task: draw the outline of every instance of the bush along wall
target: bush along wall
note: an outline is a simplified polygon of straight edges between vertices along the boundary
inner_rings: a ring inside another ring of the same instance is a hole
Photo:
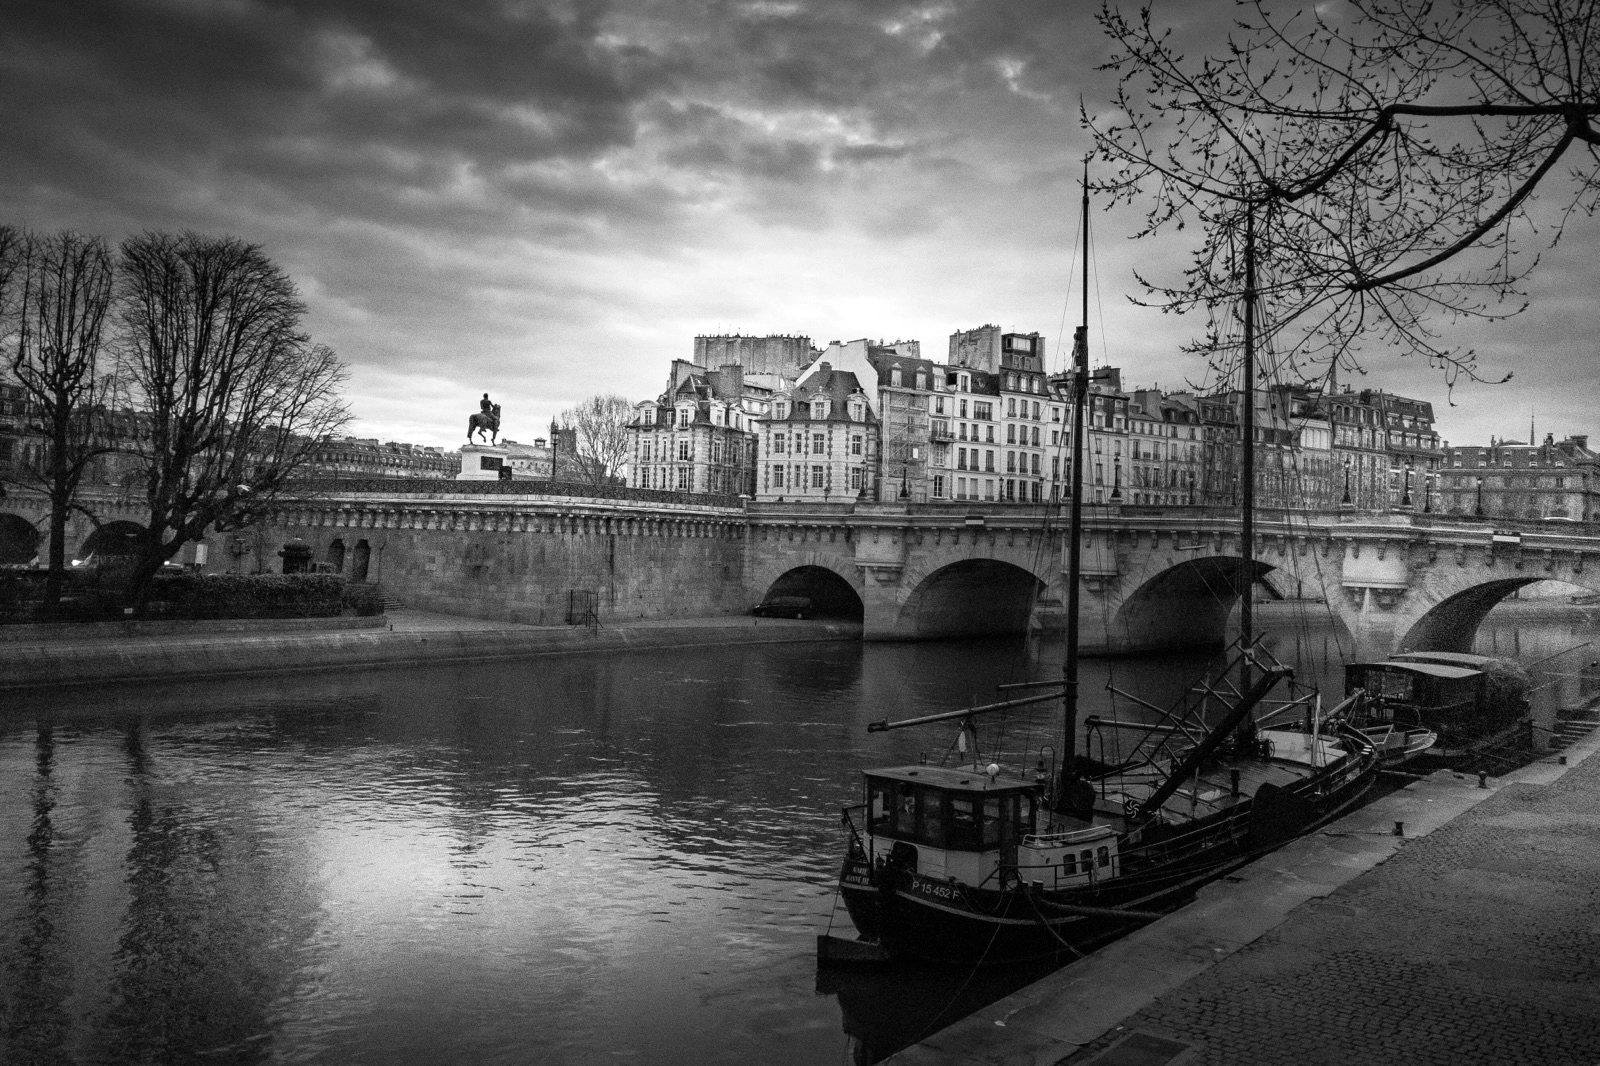
[[[146,616],[196,619],[329,617],[341,615],[348,606],[357,614],[381,614],[382,602],[375,589],[371,592],[375,605],[366,597],[348,591],[343,577],[323,574],[259,575],[209,575],[181,574],[155,578],[147,602]]]

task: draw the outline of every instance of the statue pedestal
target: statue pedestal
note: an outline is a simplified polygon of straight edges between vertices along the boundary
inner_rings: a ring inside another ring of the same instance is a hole
[[[495,445],[467,444],[460,449],[461,461],[461,469],[455,480],[487,480],[491,481],[500,479],[502,469],[509,469],[506,449]]]

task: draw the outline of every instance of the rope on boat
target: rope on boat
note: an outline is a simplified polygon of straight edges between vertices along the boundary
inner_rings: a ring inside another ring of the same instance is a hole
[[[1065,940],[1059,935],[1040,912],[1031,891],[1027,886],[1023,885],[1020,890],[1021,895],[1027,900],[1036,919],[1045,930],[1054,939],[1075,958],[1083,958],[1083,953]]]

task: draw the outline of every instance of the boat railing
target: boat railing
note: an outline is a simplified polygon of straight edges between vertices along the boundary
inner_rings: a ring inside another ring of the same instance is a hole
[[[1101,825],[1074,830],[1028,834],[1023,837],[1024,846],[1046,848],[1070,844],[1074,845],[1099,840],[1114,835],[1113,827]]]

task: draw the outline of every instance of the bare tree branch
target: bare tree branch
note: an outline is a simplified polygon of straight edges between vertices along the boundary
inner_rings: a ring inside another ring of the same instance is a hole
[[[140,452],[150,517],[135,578],[135,600],[141,602],[150,578],[183,544],[200,538],[208,528],[229,529],[251,522],[269,511],[286,482],[320,442],[343,426],[349,416],[340,395],[346,371],[330,348],[311,344],[298,325],[304,308],[290,279],[256,247],[233,238],[147,233],[123,242],[120,312],[126,339],[122,362],[130,398],[141,419]]]
[[[562,428],[576,430],[578,460],[587,479],[598,486],[618,476],[628,453],[628,436],[626,428],[633,418],[632,404],[625,398],[614,395],[598,395],[585,400],[575,407],[562,412],[559,419]]]
[[[104,329],[112,294],[113,266],[104,240],[65,231],[52,235],[12,234],[8,248],[0,248],[0,259],[11,260],[3,269],[10,284],[0,281],[0,313],[6,321],[7,363],[12,376],[22,388],[45,441],[37,462],[25,464],[22,473],[51,502],[45,606],[54,607],[59,601],[64,581],[66,528],[82,480],[93,461],[113,449],[108,439],[106,404],[112,388],[110,378],[102,372],[101,357]]]
[[[1499,318],[1522,310],[1520,283],[1539,261],[1517,259],[1514,243],[1537,230],[1527,211],[1541,192],[1566,197],[1560,220],[1600,207],[1595,60],[1600,57],[1597,0],[1348,0],[1356,18],[1339,22],[1319,8],[1279,17],[1261,0],[1239,0],[1242,16],[1224,54],[1188,60],[1146,7],[1130,17],[1107,3],[1098,18],[1117,48],[1107,67],[1120,75],[1111,113],[1090,119],[1098,154],[1112,169],[1096,183],[1116,203],[1139,204],[1145,211],[1140,237],[1171,228],[1199,232],[1193,259],[1177,280],[1144,280],[1155,304],[1175,310],[1204,310],[1209,339],[1228,346],[1227,308],[1240,296],[1239,234],[1251,208],[1259,214],[1266,314],[1299,359],[1350,360],[1361,345],[1388,344],[1423,355],[1452,375],[1476,373],[1472,353],[1443,349],[1426,319],[1437,316]],[[1561,188],[1552,173],[1575,141],[1591,148]],[[1326,302],[1332,313],[1309,313]]]

